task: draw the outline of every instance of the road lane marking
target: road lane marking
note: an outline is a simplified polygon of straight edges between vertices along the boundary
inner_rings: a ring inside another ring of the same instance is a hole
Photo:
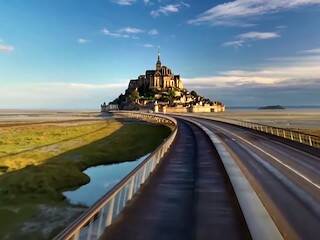
[[[315,187],[319,190],[320,190],[320,185],[314,182],[309,178],[304,175],[295,169],[284,163],[279,159],[271,154],[247,140],[238,135],[231,132],[225,129],[218,126],[214,126],[214,127],[226,132],[236,137],[245,142],[251,146],[262,152],[273,159],[274,160],[291,171]]]
[[[218,136],[202,124],[196,121],[186,118],[181,117],[181,118],[193,123],[198,126],[208,135],[216,149],[224,166],[233,188],[237,199],[240,206],[252,238],[252,239],[257,240],[283,240],[283,236],[281,234],[274,221],[270,215],[267,211],[257,194],[252,187],[248,180],[243,173],[234,159],[226,148],[224,143]]]
[[[319,157],[306,152],[300,150],[288,145],[271,139],[256,132],[247,132],[249,133],[253,136],[258,136],[268,140],[277,144],[281,144],[281,145],[289,148],[295,151],[305,155],[311,158],[313,158],[317,160],[320,160],[320,158]],[[194,119],[202,121],[201,120],[207,121],[205,120],[216,122],[219,124],[228,124],[234,127],[241,129],[241,126],[233,123],[229,123],[221,120],[222,119],[217,119],[205,116],[201,116],[189,116],[192,117]],[[247,130],[253,130],[255,129],[244,127],[246,131]],[[277,137],[278,136],[274,134],[271,134],[271,136],[273,136]],[[290,139],[284,138],[285,139],[289,140]],[[279,136],[278,137],[282,137],[280,136]]]
[[[314,199],[311,195],[307,194],[306,193],[302,188],[298,187],[286,176],[278,169],[274,166],[268,161],[266,161],[251,149],[247,146],[243,147],[247,150],[250,155],[277,179],[278,179],[278,181],[284,185],[297,196],[297,198],[305,204],[313,213],[317,215],[317,217],[320,217],[320,207],[318,202],[314,200]]]

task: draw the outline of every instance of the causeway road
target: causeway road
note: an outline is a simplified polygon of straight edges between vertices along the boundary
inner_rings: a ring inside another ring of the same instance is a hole
[[[251,239],[250,234],[224,167],[209,137],[198,127],[186,121],[178,119],[178,132],[175,142],[157,169],[132,201],[124,210],[116,221],[106,229],[101,239],[118,240],[134,239],[139,240],[175,240],[179,239],[188,240],[199,239],[203,240],[222,239]]]
[[[240,168],[257,194],[282,235],[284,239],[319,239],[320,233],[320,149],[310,149],[310,147],[305,146],[275,137],[262,134],[257,131],[221,122],[194,117],[186,117],[196,121],[206,127],[220,138],[225,146]]]

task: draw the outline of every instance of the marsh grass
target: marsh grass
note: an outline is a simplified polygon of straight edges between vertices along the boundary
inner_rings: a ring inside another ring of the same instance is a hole
[[[117,121],[108,121],[106,122],[90,124],[85,126],[71,126],[72,134],[68,133],[68,129],[58,127],[67,140],[60,136],[57,129],[50,126],[44,141],[38,141],[38,135],[43,136],[47,128],[34,132],[30,129],[25,132],[19,129],[25,136],[29,131],[31,141],[27,144],[18,145],[19,151],[27,146],[33,146],[31,150],[19,153],[10,146],[12,156],[2,157],[0,161],[2,165],[8,167],[7,172],[0,176],[0,239],[9,235],[9,239],[19,236],[27,239],[30,234],[42,238],[47,238],[36,229],[30,233],[22,233],[21,229],[24,223],[38,215],[38,206],[44,204],[54,207],[58,205],[70,206],[62,194],[63,191],[73,189],[86,183],[90,180],[82,171],[91,166],[134,160],[156,148],[170,132],[169,128],[163,126],[137,123],[121,123]],[[58,220],[57,224],[57,228],[61,227]],[[6,141],[12,144],[14,140]],[[14,139],[8,135],[7,139]],[[13,135],[18,134],[13,131]],[[54,142],[53,144],[42,146]]]

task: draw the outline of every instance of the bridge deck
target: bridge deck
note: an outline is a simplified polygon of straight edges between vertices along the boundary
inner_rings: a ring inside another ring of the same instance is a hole
[[[262,134],[253,130],[230,125],[225,123],[201,119],[193,118],[198,121],[220,137],[223,142],[228,148],[235,158],[242,171],[258,194],[261,200],[285,239],[319,239],[320,233],[320,153],[319,149],[310,150],[308,146],[302,145],[272,136]]]
[[[130,239],[148,240],[193,239],[246,239],[250,238],[246,225],[230,184],[221,162],[207,136],[198,128],[185,122],[179,121],[179,129],[176,142],[156,172],[146,184],[143,189],[119,217],[117,221],[107,228],[101,239],[123,240]]]

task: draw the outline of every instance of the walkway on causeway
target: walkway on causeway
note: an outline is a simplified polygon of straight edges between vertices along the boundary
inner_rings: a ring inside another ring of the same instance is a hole
[[[113,224],[106,229],[101,239],[118,240],[134,239],[139,240],[156,240],[199,239],[203,240],[212,239],[250,239],[250,235],[224,168],[209,138],[197,127],[189,123],[178,120],[179,127],[176,142],[154,174],[151,178]]]

